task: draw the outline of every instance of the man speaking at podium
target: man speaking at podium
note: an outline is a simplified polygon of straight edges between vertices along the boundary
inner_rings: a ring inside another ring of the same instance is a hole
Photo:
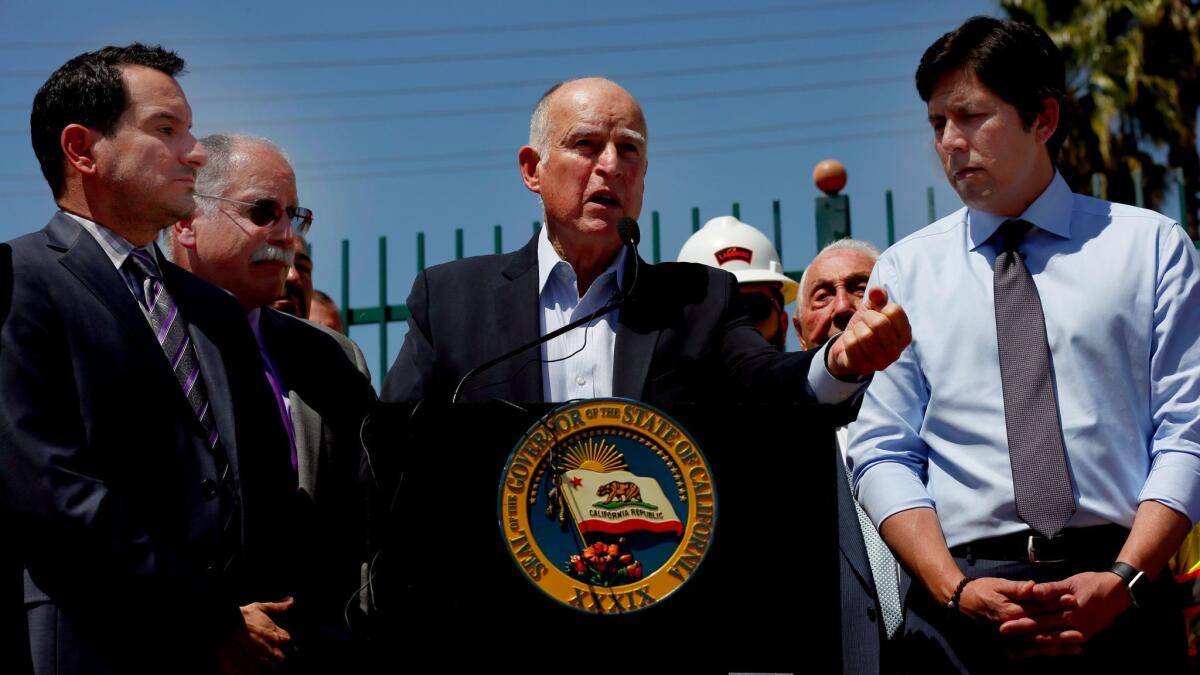
[[[684,263],[647,264],[636,255],[636,219],[641,212],[649,132],[639,103],[616,83],[599,77],[565,81],[551,88],[536,104],[531,119],[529,144],[520,149],[518,159],[525,187],[541,196],[545,226],[520,250],[507,254],[475,257],[430,268],[419,274],[408,299],[409,329],[400,353],[384,382],[382,399],[559,401],[619,395],[651,403],[731,400],[814,401],[833,404],[855,399],[869,375],[894,361],[911,339],[905,312],[876,288],[842,334],[815,350],[784,354],[764,341],[741,309],[735,276],[710,267]],[[584,324],[535,347],[538,339],[589,315]]]

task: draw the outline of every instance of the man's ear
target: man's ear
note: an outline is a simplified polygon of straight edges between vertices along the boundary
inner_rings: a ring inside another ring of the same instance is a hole
[[[180,246],[186,249],[193,250],[196,248],[196,237],[193,218],[177,221],[172,228],[172,233],[174,241]]]
[[[1048,97],[1042,100],[1042,109],[1035,118],[1034,123],[1034,130],[1037,140],[1041,143],[1047,143],[1054,134],[1060,121],[1060,116],[1061,112],[1060,105],[1057,99]]]
[[[537,171],[541,158],[537,150],[531,146],[526,145],[521,148],[518,154],[518,161],[524,183],[529,190],[536,193],[540,193],[540,178]]]
[[[96,168],[96,163],[94,155],[94,147],[97,140],[102,137],[100,133],[76,122],[64,127],[60,135],[60,145],[63,152],[66,164],[70,165],[76,172],[85,175],[94,175]]]

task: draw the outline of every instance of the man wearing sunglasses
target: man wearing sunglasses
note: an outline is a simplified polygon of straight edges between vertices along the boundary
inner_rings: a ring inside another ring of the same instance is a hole
[[[735,397],[775,400],[814,400],[836,403],[853,399],[867,376],[894,361],[909,340],[906,317],[900,306],[888,303],[881,289],[840,338],[823,349],[788,355],[771,346],[748,322],[737,300],[736,278],[708,267],[673,263],[650,266],[627,248],[618,233],[618,222],[640,216],[647,167],[648,128],[641,108],[630,92],[604,78],[585,78],[556,84],[536,104],[531,117],[529,141],[517,154],[524,187],[539,195],[545,226],[520,250],[509,254],[471,258],[427,269],[417,277],[407,303],[412,316],[402,349],[383,386],[384,400],[450,399],[470,370],[628,295],[625,305],[594,317],[589,324],[496,366],[460,393],[463,400],[493,399],[558,401],[615,395],[651,402],[720,401]],[[497,327],[488,340],[479,340],[479,325]]]
[[[0,245],[0,497],[24,568],[24,599],[34,672],[77,673],[254,672],[273,657],[255,631],[256,601],[278,598],[273,576],[275,539],[266,527],[289,492],[270,476],[287,463],[287,443],[266,382],[256,373],[262,362],[237,304],[223,291],[165,261],[153,241],[162,229],[194,212],[195,176],[207,157],[190,132],[192,111],[176,79],[184,60],[162,48],[134,44],[79,55],[55,71],[35,95],[30,127],[34,150],[59,210],[43,230]]]
[[[359,427],[375,397],[361,351],[349,338],[270,307],[281,296],[297,250],[305,249],[302,239],[312,225],[312,212],[298,205],[296,176],[281,150],[265,138],[216,133],[200,140],[210,161],[196,176],[197,210],[193,218],[178,221],[170,233],[172,257],[186,269],[230,291],[245,310],[265,364],[263,375],[276,396],[275,418],[284,421],[291,448],[292,484],[299,486],[297,532],[296,573],[300,575],[295,601],[268,617],[298,645],[296,666],[308,672],[335,672],[344,668],[350,649],[349,630],[343,619],[343,609],[359,584],[359,568],[366,559],[365,524],[358,497]]]

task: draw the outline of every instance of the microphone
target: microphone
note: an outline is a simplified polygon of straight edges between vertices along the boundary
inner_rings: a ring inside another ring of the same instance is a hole
[[[640,242],[640,227],[636,220],[630,217],[626,216],[621,218],[617,225],[617,230],[618,236],[624,245],[634,250]]]
[[[625,216],[618,221],[617,233],[634,265],[633,277],[628,287],[620,292],[613,300],[596,310],[551,332],[496,358],[474,367],[466,372],[456,387],[451,399],[451,403],[456,403],[466,383],[472,378],[526,351],[543,344],[624,305],[630,299],[636,286],[640,265],[636,249],[640,239],[640,227],[635,219]]]

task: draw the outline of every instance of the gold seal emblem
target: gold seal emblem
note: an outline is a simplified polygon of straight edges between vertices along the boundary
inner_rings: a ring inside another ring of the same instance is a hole
[[[717,508],[711,468],[693,439],[679,424],[655,408],[632,400],[609,398],[567,404],[546,415],[519,440],[504,468],[499,492],[498,515],[507,550],[525,577],[550,597],[582,612],[617,614],[640,610],[664,600],[691,577],[703,560],[713,537]]]

